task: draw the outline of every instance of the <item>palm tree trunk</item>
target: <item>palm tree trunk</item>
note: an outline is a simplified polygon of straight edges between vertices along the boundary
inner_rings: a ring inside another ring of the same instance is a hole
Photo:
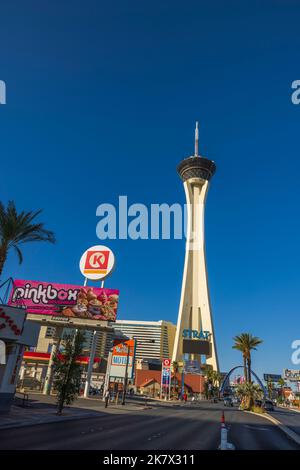
[[[250,384],[251,382],[251,378],[252,380],[251,373],[251,357],[249,354],[248,361],[248,380]]]
[[[244,365],[244,374],[245,382],[249,381],[248,380],[247,369],[247,364],[246,359],[247,358],[243,357]]]
[[[3,269],[4,265],[6,261],[8,250],[8,248],[6,244],[2,244],[0,247],[0,276],[1,276]]]

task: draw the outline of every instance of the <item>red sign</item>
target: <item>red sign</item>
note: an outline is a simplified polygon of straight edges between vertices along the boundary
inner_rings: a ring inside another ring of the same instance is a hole
[[[0,338],[13,339],[17,337],[21,336],[26,316],[26,312],[25,309],[15,308],[10,307],[2,305],[0,308]]]
[[[171,360],[169,359],[164,359],[163,362],[163,367],[165,368],[169,368],[171,364]]]
[[[85,251],[81,257],[80,261],[79,266],[81,272],[84,277],[93,280],[102,280],[110,274],[114,268],[115,260],[114,254],[111,249],[103,245],[96,245],[89,248]]]
[[[84,269],[84,273],[87,274],[93,274],[97,273],[102,274],[106,274],[108,267],[108,263],[109,259],[110,251],[106,250],[100,251],[89,250],[87,253]]]

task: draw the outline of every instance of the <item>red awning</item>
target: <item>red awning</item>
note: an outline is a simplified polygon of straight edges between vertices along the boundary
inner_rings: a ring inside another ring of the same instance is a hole
[[[30,360],[43,362],[48,362],[50,358],[50,353],[39,352],[37,351],[33,352],[29,351],[25,351],[24,354],[23,359],[26,360]],[[77,360],[77,362],[84,364],[88,364],[89,360],[89,356],[79,356]],[[101,358],[97,357],[94,358],[94,363],[99,363],[101,362]],[[58,357],[59,359],[63,358],[63,354],[59,354]]]

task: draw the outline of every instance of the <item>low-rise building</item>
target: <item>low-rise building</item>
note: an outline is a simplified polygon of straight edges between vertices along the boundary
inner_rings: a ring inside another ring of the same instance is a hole
[[[145,394],[154,397],[158,397],[160,393],[161,379],[161,371],[155,370],[150,370],[136,369],[135,375],[134,386],[137,393]],[[204,389],[205,377],[199,374],[184,374],[184,387],[185,391],[189,394],[197,394],[204,393]],[[182,383],[182,376],[179,372],[175,374],[172,374],[172,385],[171,387],[174,395],[176,396],[181,391]]]

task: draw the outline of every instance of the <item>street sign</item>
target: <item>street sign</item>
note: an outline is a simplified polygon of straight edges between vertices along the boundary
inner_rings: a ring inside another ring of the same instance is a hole
[[[295,370],[285,369],[284,372],[284,377],[286,380],[293,381],[297,382],[300,381],[300,370]]]
[[[163,359],[162,363],[161,382],[161,399],[163,394],[165,395],[165,399],[166,399],[168,394],[168,396],[170,400],[171,382],[171,359],[167,358]]]
[[[263,374],[264,381],[266,382],[270,381],[273,382],[277,382],[283,377],[279,374],[270,374],[264,373],[266,374]]]
[[[118,377],[125,378],[126,374],[126,367],[127,369],[127,378],[131,379],[133,378],[134,366],[135,355],[136,339],[123,340],[125,339],[115,339],[113,347],[111,364],[110,373],[110,377]]]
[[[171,364],[171,360],[169,359],[163,359],[163,367],[170,367]]]
[[[195,360],[186,360],[184,364],[184,372],[187,373],[192,373],[199,374],[201,371],[201,369],[199,361]]]
[[[166,368],[165,367],[162,371],[162,386],[165,387],[169,387],[171,378],[171,370]]]
[[[106,278],[112,271],[114,267],[115,263],[115,258],[113,252],[108,247],[100,245],[90,247],[84,252],[80,260],[79,266],[82,274],[85,278],[92,280],[102,280]]]

